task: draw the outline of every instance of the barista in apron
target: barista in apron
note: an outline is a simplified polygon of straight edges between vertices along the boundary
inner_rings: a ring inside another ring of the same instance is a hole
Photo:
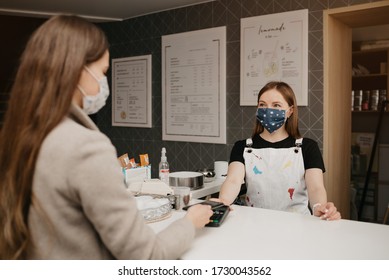
[[[298,129],[298,109],[294,93],[290,86],[283,82],[273,81],[265,85],[258,94],[258,103],[256,115],[256,123],[251,139],[237,141],[232,149],[227,177],[221,188],[218,200],[227,205],[231,205],[239,194],[242,182],[245,182],[247,187],[246,202],[248,206],[306,214],[310,214],[309,205],[312,210],[312,214],[322,219],[331,220],[340,219],[340,214],[332,202],[328,202],[323,178],[324,164],[318,145],[314,140],[307,138],[302,138]]]

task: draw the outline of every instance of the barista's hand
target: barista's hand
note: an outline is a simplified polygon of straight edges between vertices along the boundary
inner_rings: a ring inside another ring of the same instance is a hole
[[[184,216],[192,222],[195,228],[201,228],[208,224],[213,213],[212,209],[211,211],[211,206],[207,205],[202,205],[199,204],[192,206],[187,210],[187,214]]]
[[[227,206],[229,206],[230,211],[231,211],[234,209],[230,206],[232,205],[227,204],[226,202],[219,198],[210,198],[209,200],[222,203]]]
[[[314,207],[314,216],[320,217],[322,219],[330,221],[331,220],[339,220],[341,217],[340,213],[337,210],[337,209],[332,202],[328,202],[324,204],[320,204]]]

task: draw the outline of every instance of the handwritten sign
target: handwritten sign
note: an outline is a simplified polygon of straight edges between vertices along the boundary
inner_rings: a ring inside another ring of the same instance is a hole
[[[241,19],[241,81],[240,106],[256,106],[258,93],[261,88],[268,82],[272,80],[282,81],[288,83],[294,91],[299,106],[308,106],[308,10],[300,10],[295,11]]]

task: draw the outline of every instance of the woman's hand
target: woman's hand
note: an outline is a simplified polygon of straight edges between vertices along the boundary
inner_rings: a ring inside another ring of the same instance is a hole
[[[203,227],[207,224],[208,224],[213,213],[212,209],[211,211],[211,206],[207,205],[196,204],[196,205],[189,207],[185,216],[188,219],[193,223],[194,227],[198,229]]]
[[[230,206],[233,204],[230,205],[226,203],[226,202],[219,198],[210,198],[211,201],[219,202],[224,204],[225,206],[229,206],[229,210],[232,211],[233,211],[233,208]]]
[[[337,220],[341,219],[341,216],[337,209],[332,202],[326,202],[328,203],[314,205],[313,210],[313,215],[329,221],[333,220]]]

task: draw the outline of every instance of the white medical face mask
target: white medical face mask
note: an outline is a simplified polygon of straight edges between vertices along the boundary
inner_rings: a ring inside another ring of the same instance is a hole
[[[109,95],[109,88],[108,84],[107,77],[105,76],[100,79],[98,79],[96,75],[89,68],[85,66],[85,68],[91,75],[99,84],[99,91],[96,95],[92,96],[86,94],[85,90],[79,85],[77,86],[83,95],[83,111],[87,114],[89,115],[97,113],[106,103],[106,101]]]

